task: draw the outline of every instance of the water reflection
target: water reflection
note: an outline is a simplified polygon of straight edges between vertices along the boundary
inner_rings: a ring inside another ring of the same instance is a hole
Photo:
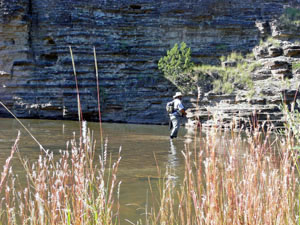
[[[173,176],[176,177],[175,170],[177,168],[178,164],[177,154],[176,145],[174,144],[172,139],[170,139],[170,149],[168,157],[168,166],[172,172],[173,170],[174,172]]]

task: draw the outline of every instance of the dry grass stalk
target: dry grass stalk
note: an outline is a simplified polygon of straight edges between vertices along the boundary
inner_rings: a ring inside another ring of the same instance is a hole
[[[18,135],[13,146],[12,147],[10,156],[7,159],[4,166],[3,167],[3,172],[1,173],[0,188],[0,192],[1,194],[4,187],[5,189],[5,198],[3,198],[0,202],[0,216],[7,216],[7,221],[9,222],[16,221],[14,220],[16,219],[12,220],[10,215],[11,214],[11,210],[8,204],[3,201],[6,199],[7,199],[7,193],[11,192],[10,191],[10,188],[7,186],[8,182],[11,177],[12,170],[11,167],[11,162],[15,153],[18,149],[18,144],[20,136],[20,132],[18,132]],[[3,207],[4,205],[6,209],[10,209],[8,210],[7,211],[7,215],[5,215],[5,209],[3,209]]]
[[[3,172],[1,173],[0,188],[0,192],[1,194],[2,190],[6,183],[5,182],[9,172],[10,168],[11,168],[10,165],[13,157],[18,148],[18,144],[20,137],[20,132],[18,132],[18,135],[13,146],[12,145],[11,153],[9,157],[7,159],[4,166],[3,167]]]
[[[16,116],[12,111],[8,109],[4,103],[0,101],[0,104],[13,116],[16,120],[25,130],[38,145],[39,145],[40,149],[41,150],[43,150],[47,155],[48,153],[48,152],[41,144],[34,136],[27,128]]]
[[[75,78],[76,90],[77,95],[78,113],[78,117],[80,124],[80,133],[82,129],[81,128],[83,119],[83,115],[82,110],[80,99],[79,88],[77,77],[77,74],[75,64],[72,48],[73,47],[69,46],[69,49],[71,57],[72,62],[73,72]],[[80,138],[82,136],[81,132],[80,134]]]
[[[95,46],[93,49],[94,53],[95,69],[96,82],[97,88],[97,93],[98,109],[99,124],[100,134],[100,142],[102,148],[103,142],[103,131],[102,127],[101,110],[100,97],[99,82],[99,78],[98,67],[96,51]]]

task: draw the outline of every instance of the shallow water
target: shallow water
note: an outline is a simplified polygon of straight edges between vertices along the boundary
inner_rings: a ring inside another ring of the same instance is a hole
[[[183,174],[184,166],[183,158],[181,152],[184,148],[185,134],[185,129],[181,128],[178,138],[174,141],[172,147],[169,140],[169,131],[167,126],[147,125],[117,124],[113,124],[103,123],[103,136],[108,139],[108,151],[111,153],[113,160],[117,158],[120,147],[122,147],[121,154],[122,158],[118,172],[118,178],[122,181],[120,193],[120,210],[121,224],[131,224],[124,219],[127,219],[135,223],[139,219],[145,218],[146,203],[150,197],[148,177],[154,189],[158,179],[157,166],[163,169],[170,165],[174,170],[174,180],[180,180]],[[79,134],[79,123],[74,121],[34,120],[21,120],[34,136],[45,148],[57,153],[62,149],[66,149],[66,142],[73,138],[73,132]],[[19,149],[22,156],[33,160],[38,158],[40,151],[39,147],[15,119],[0,119],[0,165],[3,165],[17,136],[18,130],[22,131],[19,145]],[[14,173],[22,174],[24,170],[17,157],[12,162]],[[88,122],[88,128],[94,132],[94,136],[99,139],[99,123]]]

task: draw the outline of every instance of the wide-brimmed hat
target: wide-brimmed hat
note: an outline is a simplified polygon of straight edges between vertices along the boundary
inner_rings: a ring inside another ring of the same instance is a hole
[[[174,99],[178,97],[182,97],[182,93],[180,92],[175,92],[177,93],[173,96],[173,100]]]

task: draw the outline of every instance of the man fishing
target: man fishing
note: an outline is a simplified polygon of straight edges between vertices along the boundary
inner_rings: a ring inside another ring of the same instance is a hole
[[[186,115],[185,109],[182,103],[182,93],[180,92],[176,92],[176,93],[173,97],[173,102],[172,100],[173,106],[173,108],[171,113],[169,113],[169,115],[171,123],[171,127],[170,139],[178,138],[177,137],[178,131],[180,126],[181,118]]]

